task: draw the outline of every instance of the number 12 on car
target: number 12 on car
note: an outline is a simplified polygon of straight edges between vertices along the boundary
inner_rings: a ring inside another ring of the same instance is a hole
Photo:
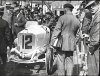
[[[32,49],[32,35],[22,35],[22,49]]]

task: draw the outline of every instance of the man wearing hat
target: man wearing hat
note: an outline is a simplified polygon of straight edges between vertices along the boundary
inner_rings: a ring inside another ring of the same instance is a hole
[[[11,5],[12,4],[6,3],[6,5],[4,9],[4,14],[2,18],[5,20],[9,23],[9,27],[11,27],[11,22],[12,12],[10,11]]]
[[[1,73],[4,73],[5,65],[6,67],[7,54],[7,46],[10,46],[11,47],[10,34],[10,30],[8,22],[3,19],[2,18],[4,10],[5,9],[1,7],[0,10],[0,56],[3,62],[2,67],[3,67],[2,70],[3,72]],[[0,73],[0,76],[2,75],[3,76],[5,75]],[[0,66],[0,68],[1,68],[1,67]]]
[[[11,33],[11,37],[12,35],[12,21],[13,9],[11,6],[11,4],[7,3],[6,2],[6,6],[4,8],[4,13],[2,17],[2,18],[8,22],[9,24],[10,31]],[[13,37],[12,40],[13,42]],[[12,10],[11,11],[11,9],[12,9]]]
[[[46,21],[45,25],[50,28],[51,32],[53,30],[52,27],[55,26],[56,21],[54,20],[53,13],[51,12],[46,12],[45,16],[46,14]]]
[[[13,22],[12,29],[14,37],[14,40],[17,36],[17,34],[25,28],[26,21],[24,16],[22,12],[20,11],[21,9],[16,7],[15,12],[14,10]]]
[[[58,40],[58,41],[56,45],[57,49],[58,47],[57,51],[58,55],[57,56],[57,62],[58,72],[57,70],[58,75],[65,76],[65,75],[70,76],[72,76],[73,70],[73,64],[74,66],[73,61],[73,53],[75,50],[75,39],[77,31],[78,30],[80,26],[80,22],[72,13],[73,7],[74,9],[73,5],[72,5],[68,3],[64,5],[64,6],[66,13],[66,14],[60,17],[55,28],[54,27],[54,31],[52,35],[51,41],[50,45],[51,43],[51,47],[53,46],[55,41],[56,41],[57,38]]]
[[[88,63],[88,75],[91,76],[99,76],[99,56],[100,42],[100,37],[99,39],[100,35],[100,2],[96,1],[90,1],[86,6],[86,8],[91,8],[91,10],[94,15],[91,23],[89,28],[90,32],[89,30],[90,41],[89,46],[88,61],[87,59]]]

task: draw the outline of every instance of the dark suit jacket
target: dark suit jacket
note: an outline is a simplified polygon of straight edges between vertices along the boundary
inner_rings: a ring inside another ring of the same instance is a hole
[[[7,21],[3,20],[0,16],[0,53],[6,53],[7,50],[7,46],[11,46],[11,42],[10,39],[11,41],[10,36],[10,29]]]
[[[22,14],[23,13],[19,14],[18,18],[16,15],[13,20],[14,20],[13,23],[12,30],[13,28],[14,40],[16,38],[18,33],[23,30],[26,22],[24,15]],[[14,26],[14,23],[18,23],[18,26]]]
[[[99,45],[100,41],[100,10],[98,10],[95,14],[93,19],[90,25],[90,34],[89,32],[90,38],[90,46],[96,48],[97,50],[96,46],[100,47],[100,43]],[[95,50],[91,49],[93,50],[89,50],[92,52],[97,51]]]
[[[51,44],[52,46],[57,38],[58,38],[57,48],[58,47],[59,47],[64,51],[74,51],[75,47],[75,39],[77,31],[80,25],[80,23],[78,19],[74,16],[73,15],[71,12],[68,13],[60,17],[54,30],[51,40]]]

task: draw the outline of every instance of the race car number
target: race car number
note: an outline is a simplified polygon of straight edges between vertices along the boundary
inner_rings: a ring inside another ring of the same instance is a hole
[[[32,45],[30,45],[32,42],[32,35],[23,35],[22,38],[22,49],[32,49]]]

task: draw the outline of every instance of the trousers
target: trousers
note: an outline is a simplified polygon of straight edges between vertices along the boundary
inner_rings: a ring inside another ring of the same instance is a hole
[[[71,51],[66,51],[68,52],[64,51],[59,51],[57,55],[57,72],[58,76],[61,76],[59,75],[64,76],[72,76],[74,64],[73,61],[73,52]]]

